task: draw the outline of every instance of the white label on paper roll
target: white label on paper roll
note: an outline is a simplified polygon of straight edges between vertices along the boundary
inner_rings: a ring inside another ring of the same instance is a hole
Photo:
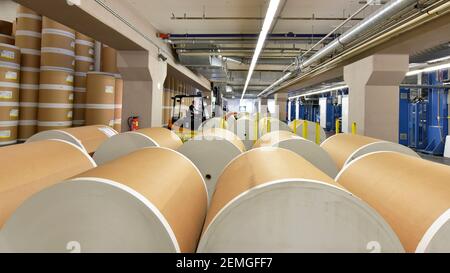
[[[75,64],[75,59],[72,63],[72,66],[76,65]]]
[[[94,69],[94,65],[90,65],[89,68],[90,71],[93,71]]]
[[[11,71],[7,71],[9,72],[6,72],[5,78],[9,80],[17,80],[17,72]]]
[[[106,136],[111,137],[117,134],[116,133],[116,132],[109,128],[103,127],[105,128],[97,128],[102,132],[106,135]]]
[[[13,51],[5,50],[1,50],[1,57],[4,58],[11,59],[15,59],[15,52]]]
[[[73,116],[73,112],[71,111],[69,111],[67,115],[67,118],[72,118]]]
[[[74,81],[74,76],[73,75],[69,75],[68,77],[67,75],[66,82],[71,83],[75,82]]]
[[[10,117],[13,117],[14,118],[19,116],[19,110],[17,109],[12,109],[10,112]]]
[[[105,93],[113,94],[114,92],[114,86],[106,86],[105,89]]]
[[[94,55],[94,49],[90,48],[88,52],[90,55]]]
[[[10,138],[11,136],[11,131],[9,130],[3,130],[1,131],[0,132],[0,139]]]
[[[0,99],[11,99],[13,95],[13,92],[11,91],[0,91]]]
[[[71,42],[70,46],[73,48],[75,48],[75,42]]]
[[[110,120],[109,122],[109,126],[113,127],[114,125],[114,120]]]
[[[72,101],[73,101],[74,97],[74,95],[72,94],[69,95],[69,100]]]

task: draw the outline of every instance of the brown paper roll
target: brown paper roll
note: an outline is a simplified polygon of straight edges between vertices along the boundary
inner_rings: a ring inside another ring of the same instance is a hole
[[[91,61],[81,61],[77,59],[76,58],[75,67],[75,71],[80,72],[86,72],[93,71],[94,69],[94,63]]]
[[[63,108],[63,106],[56,108],[43,106],[40,103],[38,111],[38,119],[39,123],[43,123],[38,127],[50,127],[54,126],[60,128],[58,129],[66,128],[70,128],[72,124],[73,108]],[[45,125],[45,121],[46,122],[56,123],[53,125]],[[42,132],[42,129],[38,130]]]
[[[95,163],[90,159],[88,155],[73,145],[61,141],[49,140],[28,144],[16,145],[9,147],[0,148],[0,159],[1,165],[8,172],[0,172],[0,213],[0,227],[3,226],[13,212],[29,197],[43,189],[58,182],[95,167]]]
[[[89,37],[78,32],[76,34],[76,56],[82,56],[87,57],[94,58],[95,52],[95,40]]]
[[[337,178],[337,182],[365,201],[382,215],[398,235],[407,252],[450,252],[449,232],[450,184],[450,167],[394,152],[378,152],[361,157],[346,166]]]
[[[25,125],[25,123],[19,122],[18,133],[18,140],[22,142],[24,142],[32,136],[37,133],[37,121],[36,121],[33,123],[27,123],[33,125]]]
[[[17,11],[17,24],[16,29],[18,30],[22,30],[35,32],[40,33],[42,29],[42,17],[38,14],[32,10],[25,7],[21,5],[19,5]]]
[[[58,67],[65,68],[73,70],[75,69],[75,56],[61,54],[55,53],[51,53],[42,51],[41,56],[41,66],[44,67]]]
[[[87,84],[87,75],[84,73],[75,72],[74,83],[74,87],[77,88],[86,88]]]
[[[10,122],[0,121],[0,146],[2,146],[14,144],[17,142],[17,122]],[[1,172],[4,173],[9,173],[7,172]],[[1,211],[0,214],[1,216]]]
[[[336,165],[332,159],[326,151],[312,141],[303,138],[291,132],[285,131],[276,131],[264,135],[256,142],[253,148],[268,147],[278,147],[282,148],[287,149],[301,156],[326,174],[333,178],[338,174],[338,169]]]
[[[94,72],[88,72],[87,75],[87,93],[86,104],[100,104],[115,105],[115,84],[116,80],[114,75],[106,73]]]
[[[29,33],[25,31],[19,30],[17,35],[15,37],[15,45],[22,49],[26,49],[39,50],[41,49],[41,33],[39,32],[33,33]]]
[[[14,36],[4,35],[5,34],[0,34],[0,44],[16,45],[15,44],[15,40]]]
[[[0,82],[5,83],[11,83],[16,84],[20,83],[20,68],[8,67],[1,64],[0,65]]]
[[[338,134],[329,138],[321,144],[321,147],[327,151],[340,169],[342,169],[345,165],[349,163],[354,159],[366,153],[378,151],[395,151],[418,157],[416,153],[410,149],[404,146],[398,144],[380,140],[364,136],[348,134]]]
[[[0,44],[0,61],[3,62],[12,63],[18,65],[20,65],[20,49],[17,47],[13,45],[7,44],[2,44],[4,43]]]
[[[9,87],[8,84],[3,84],[5,83],[0,82],[0,102],[18,102],[19,100],[19,88],[15,87]]]
[[[177,149],[182,145],[182,141],[176,134],[169,130],[164,128],[150,128],[146,129],[142,129],[137,131],[123,133],[112,137],[103,143],[97,150],[93,157],[99,166],[100,165],[140,149],[148,147],[161,147],[173,149]]]
[[[243,142],[238,137],[228,130],[217,128],[213,128],[201,131],[201,134],[188,141],[178,148],[178,151],[188,158],[198,167],[204,178],[208,189],[208,196],[212,197],[214,193],[217,180],[224,168],[235,158],[245,151],[245,147]]]
[[[117,64],[117,51],[114,49],[110,47],[103,45],[101,53],[101,71],[104,72],[111,73],[115,74],[118,73]]]
[[[227,166],[219,178],[206,220],[198,252],[235,252],[367,252],[372,241],[377,241],[383,252],[400,252],[404,250],[395,234],[377,213],[304,159],[292,152],[281,148],[258,148],[240,155]]]
[[[38,54],[22,54],[21,57],[21,66],[24,68],[35,68],[39,69],[40,67],[41,58],[40,53]]]
[[[85,124],[87,125],[91,125],[100,124],[112,127],[114,126],[114,108],[112,105],[110,109],[98,109],[90,108],[86,105],[85,114]]]
[[[78,146],[89,154],[93,154],[101,144],[112,136],[118,133],[106,126],[95,125],[97,126],[89,126],[73,128],[57,130],[58,131],[48,131],[37,134],[30,138],[27,142],[32,142],[44,140],[49,139],[58,139],[67,141],[77,146]]]
[[[4,231],[8,236],[9,251],[66,251],[64,247],[69,241],[78,241],[84,252],[195,252],[203,221],[206,213],[207,199],[204,182],[193,164],[177,152],[164,148],[146,148],[79,175],[74,179],[54,186],[30,199],[14,214],[14,218],[5,225]],[[24,220],[34,226],[36,231],[45,232],[46,241],[30,234],[30,229],[17,229],[17,224]],[[54,202],[61,198],[66,201],[60,203],[62,214],[55,210],[56,206],[51,206],[48,201]],[[21,249],[15,240],[25,239],[29,242]],[[52,231],[43,228],[45,224],[52,226]],[[177,164],[177,172],[172,172],[172,166]],[[44,211],[50,211],[47,217],[43,217]],[[99,231],[103,236],[97,236]]]
[[[26,106],[20,106],[19,112],[20,114],[20,119],[26,121],[36,121],[37,119],[37,106],[35,107],[29,107],[28,104],[23,104],[23,103],[21,104]],[[32,105],[31,103],[30,105]]]
[[[46,69],[47,70],[42,69],[40,75],[40,79],[39,102],[43,103],[73,104],[73,79],[74,81],[73,73],[64,70]]]
[[[2,20],[0,20],[0,34],[8,35],[12,35],[13,24],[10,22]]]
[[[40,72],[37,71],[39,70],[34,71],[28,70],[23,70],[22,68],[20,78],[22,86],[23,85],[39,85],[40,79]]]
[[[72,33],[75,37],[75,31],[72,29],[57,22],[49,18],[44,16],[43,18],[42,25],[42,29],[56,29],[70,33]]]
[[[178,136],[176,134],[171,131],[164,128],[148,128],[144,129],[141,129],[135,132],[145,135],[149,137],[157,143],[159,147],[163,147],[168,148],[175,150],[179,148],[182,144],[182,142]]]
[[[17,121],[19,116],[19,103],[17,102],[2,102],[4,103],[0,103],[0,121]],[[5,104],[7,105],[2,105]]]
[[[119,132],[123,131],[122,130],[122,110],[123,90],[123,79],[116,77],[115,86],[115,118],[114,129]]]

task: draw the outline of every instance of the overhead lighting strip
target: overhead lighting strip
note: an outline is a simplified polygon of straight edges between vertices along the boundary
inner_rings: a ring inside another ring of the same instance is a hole
[[[241,103],[243,100],[246,92],[257,64],[257,62],[264,46],[266,39],[274,20],[277,11],[281,0],[271,0],[266,14],[262,29],[260,33],[254,54],[251,63],[241,98]]]
[[[341,85],[335,87],[324,89],[319,90],[295,96],[289,98],[289,100],[295,99],[308,96],[321,94],[340,90],[349,88],[349,86],[347,85]]]

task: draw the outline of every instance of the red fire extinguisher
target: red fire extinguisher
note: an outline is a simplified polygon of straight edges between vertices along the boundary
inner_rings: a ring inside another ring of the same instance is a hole
[[[139,117],[137,116],[133,116],[128,118],[128,122],[129,130],[131,131],[135,131],[139,130]]]

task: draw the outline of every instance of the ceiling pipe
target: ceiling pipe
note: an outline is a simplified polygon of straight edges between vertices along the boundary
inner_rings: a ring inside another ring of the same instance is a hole
[[[392,17],[394,17],[403,10],[417,3],[417,0],[393,0],[372,14],[355,26],[344,33],[329,44],[318,51],[308,59],[299,63],[297,71],[301,71],[315,63],[321,60],[325,57],[332,54],[335,51],[344,47],[354,41],[373,27]],[[274,93],[275,91],[269,93],[263,95],[268,96]]]
[[[264,20],[264,17],[210,17],[202,16],[204,17],[196,16],[185,16],[181,17],[173,16],[170,18],[173,20]],[[313,20],[320,21],[342,21],[348,19],[345,17],[279,17],[276,19],[280,20],[295,21],[309,21]],[[353,21],[359,21],[363,20],[363,18],[352,18]]]
[[[159,37],[163,39],[168,39],[172,40],[173,39],[200,38],[204,38],[208,39],[213,38],[251,38],[258,39],[260,33],[246,33],[242,34],[238,33],[236,34],[232,33],[212,34],[203,34],[199,33],[195,34],[191,34],[185,33],[187,34],[159,34]],[[297,38],[310,39],[315,38],[319,39],[328,35],[326,34],[322,34],[288,33],[271,33],[273,34],[268,34],[267,38]],[[338,37],[338,35],[335,35],[334,38]]]

